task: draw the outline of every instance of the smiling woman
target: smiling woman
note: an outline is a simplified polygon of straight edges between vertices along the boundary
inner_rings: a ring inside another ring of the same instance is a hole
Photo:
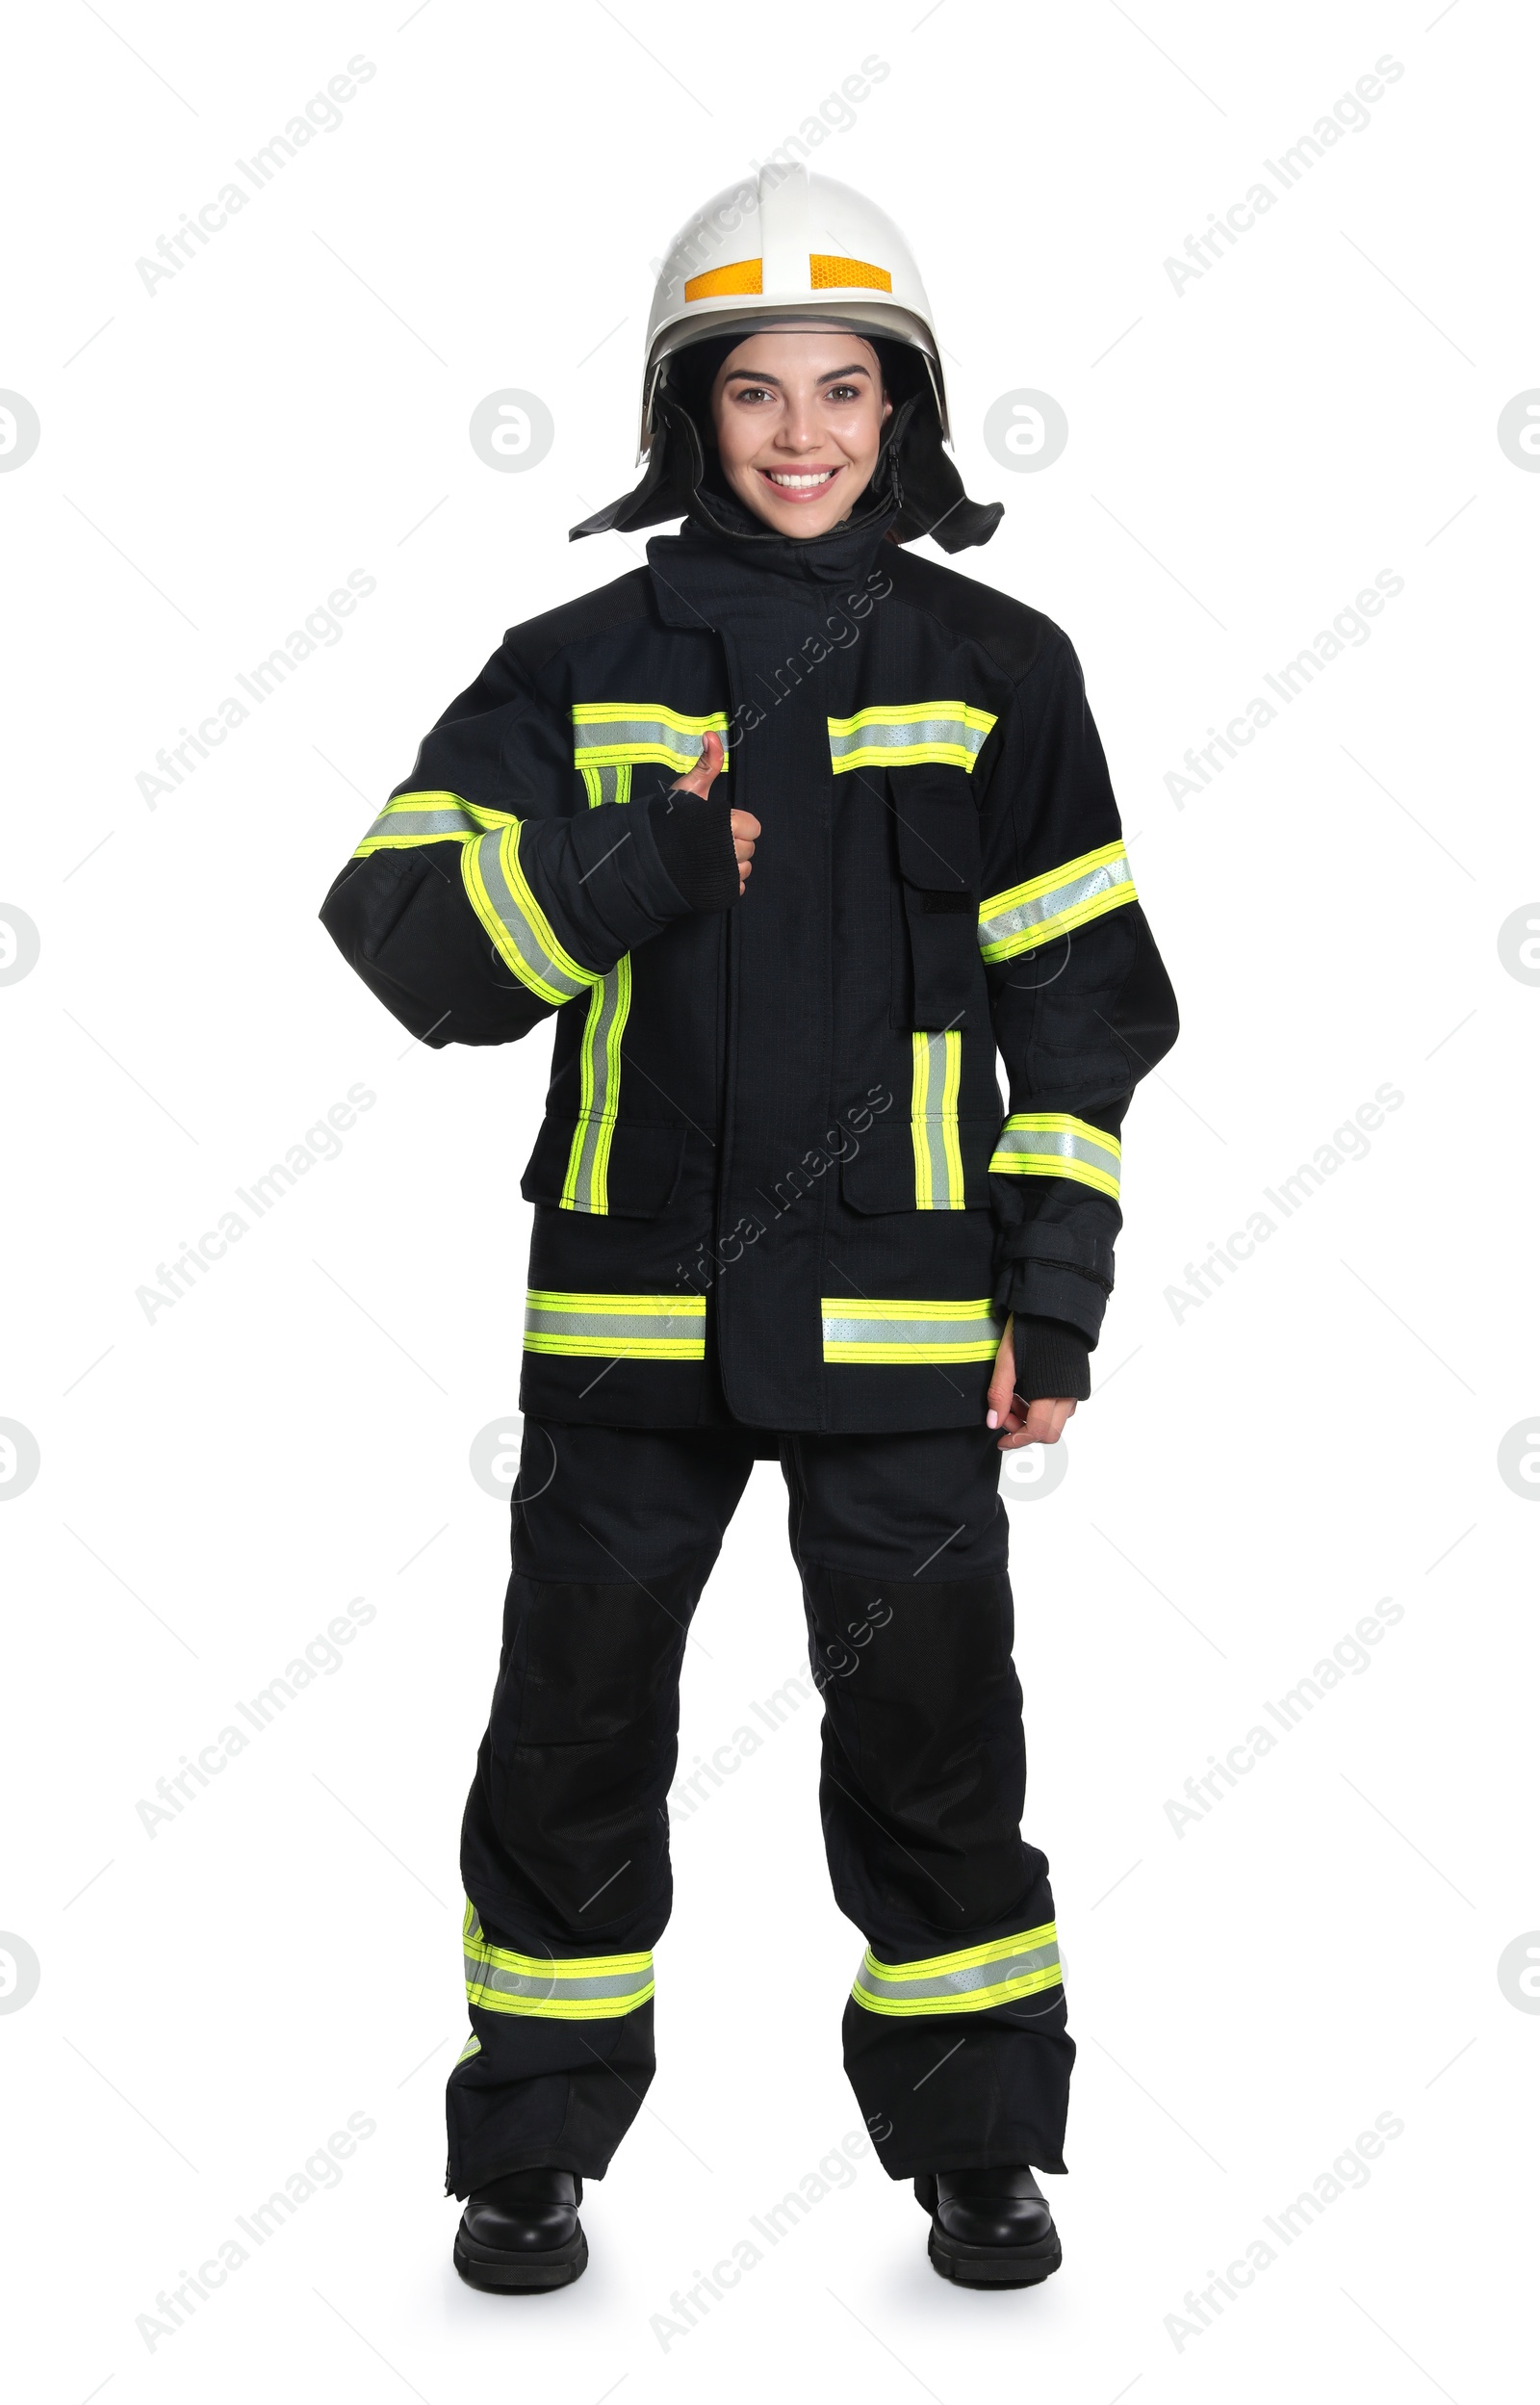
[[[752,225],[734,187],[696,214],[658,275],[642,368],[642,479],[573,533],[684,523],[605,587],[517,629],[432,732],[326,896],[323,921],[369,987],[424,1046],[507,1044],[556,1017],[552,1085],[519,1193],[535,1206],[520,1396],[539,1508],[515,1504],[500,1676],[462,1829],[471,2041],[449,2074],[448,2185],[465,2202],[453,2261],[468,2284],[511,2293],[568,2286],[587,2263],[581,2184],[603,2175],[654,2073],[653,1952],[669,1915],[668,1824],[684,1631],[756,1460],[781,1461],[825,1722],[822,1819],[836,1901],[867,1941],[841,2024],[847,2072],[886,2173],[914,2183],[937,2271],[964,2285],[1033,2286],[1057,2268],[1060,2239],[1032,2167],[1060,2172],[1071,2059],[1046,1857],[1021,1838],[1025,1756],[998,1486],[1000,1452],[1057,1441],[1089,1383],[1120,1226],[1121,1125],[1132,1089],[1175,1040],[1175,1005],[1134,887],[1106,764],[1069,639],[1039,610],[904,549],[923,536],[950,555],[989,539],[1002,507],[971,501],[951,459],[940,349],[919,271],[898,227],[861,195],[802,171],[761,177]],[[730,1780],[755,1738],[746,1726],[685,1784]],[[732,219],[735,254],[701,267],[699,227]],[[952,2047],[935,2018],[967,2015]]]
[[[710,413],[725,482],[757,516],[778,531],[806,537],[824,533],[846,519],[876,470],[884,425],[892,413],[877,350],[860,336],[808,324],[752,335],[731,351],[714,378]]]

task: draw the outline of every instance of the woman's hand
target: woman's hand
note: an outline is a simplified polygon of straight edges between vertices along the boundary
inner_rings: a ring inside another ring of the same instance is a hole
[[[704,797],[709,794],[715,778],[722,768],[725,753],[720,737],[709,730],[705,736],[702,756],[695,768],[676,782],[670,790],[689,792]],[[733,809],[730,815],[739,874],[739,892],[741,896],[751,872],[755,842],[761,831],[759,822],[749,813]]]
[[[1033,1442],[1056,1443],[1077,1407],[1075,1399],[1018,1397],[1014,1390],[1015,1369],[1012,1320],[1008,1318],[997,1353],[988,1396],[988,1427],[1002,1429],[998,1449],[1003,1452]]]

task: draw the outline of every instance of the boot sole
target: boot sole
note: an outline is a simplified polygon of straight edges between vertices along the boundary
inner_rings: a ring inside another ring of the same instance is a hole
[[[588,2248],[580,2225],[574,2237],[559,2248],[524,2253],[487,2248],[467,2237],[462,2230],[457,2232],[453,2249],[453,2263],[460,2277],[474,2288],[492,2292],[527,2292],[552,2289],[576,2282],[587,2265]]]
[[[938,2274],[957,2285],[977,2288],[1022,2288],[1040,2284],[1062,2265],[1062,2247],[1056,2235],[1024,2248],[985,2248],[953,2239],[933,2223],[928,2248],[929,2259]]]

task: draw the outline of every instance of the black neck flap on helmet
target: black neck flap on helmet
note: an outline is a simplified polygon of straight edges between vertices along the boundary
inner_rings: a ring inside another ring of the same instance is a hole
[[[724,482],[711,428],[710,393],[717,370],[743,336],[734,334],[694,344],[670,357],[654,401],[654,430],[643,477],[635,487],[570,530],[570,540],[607,530],[627,532],[688,515],[740,539],[785,540],[745,508]],[[868,337],[882,363],[886,393],[895,405],[883,432],[877,468],[846,525],[852,527],[898,507],[891,533],[901,543],[930,535],[950,555],[989,541],[1004,513],[1002,504],[978,504],[967,497],[957,468],[945,450],[933,388],[922,356],[908,345]]]

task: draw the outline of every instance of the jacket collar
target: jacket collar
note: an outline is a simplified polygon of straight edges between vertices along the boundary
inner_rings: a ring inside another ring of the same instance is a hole
[[[691,507],[679,535],[655,537],[646,547],[658,607],[666,625],[691,629],[755,606],[796,609],[820,607],[832,587],[859,584],[868,577],[902,506],[893,444],[886,438],[875,474],[848,517],[822,534],[806,538],[780,534],[752,513],[706,465],[694,424],[680,411],[680,436],[690,456]],[[884,433],[892,434],[913,404],[907,402]]]

